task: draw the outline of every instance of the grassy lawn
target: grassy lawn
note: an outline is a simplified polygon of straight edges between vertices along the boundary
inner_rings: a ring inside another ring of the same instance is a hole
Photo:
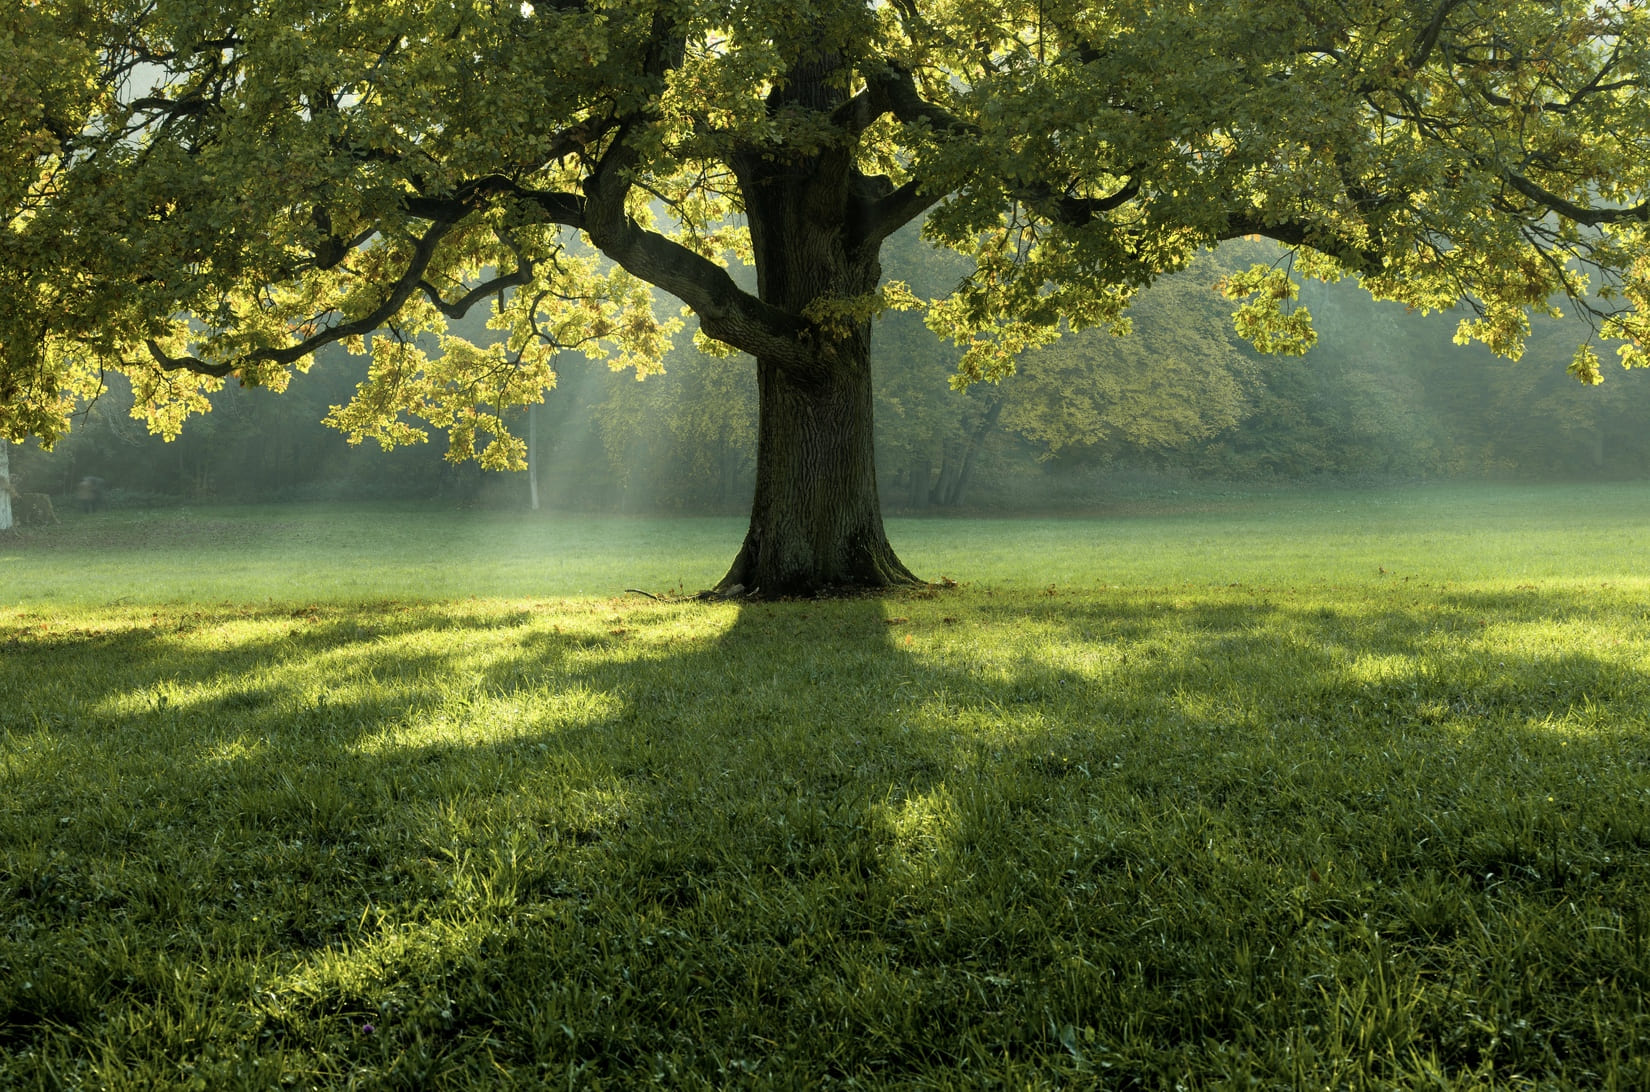
[[[664,604],[622,592],[711,585],[738,546],[739,521],[601,520],[315,508],[102,514],[0,539],[0,1087],[1212,1088],[1621,1087],[1650,1086],[1650,486],[1184,496],[1141,501],[1080,521],[894,520],[889,534],[912,568],[961,587],[893,598],[763,604]]]

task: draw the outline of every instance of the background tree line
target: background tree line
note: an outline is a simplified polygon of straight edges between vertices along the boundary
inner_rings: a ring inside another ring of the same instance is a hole
[[[1452,344],[1458,314],[1407,315],[1399,304],[1374,304],[1351,284],[1305,284],[1299,303],[1313,314],[1319,342],[1303,356],[1261,356],[1235,335],[1219,279],[1277,251],[1269,244],[1239,240],[1152,287],[1132,310],[1133,333],[1121,338],[1090,330],[1021,356],[1015,375],[953,391],[957,354],[907,313],[884,314],[875,335],[878,468],[886,506],[899,510],[970,507],[1004,510],[1084,505],[1115,478],[1207,478],[1240,482],[1320,479],[1401,480],[1444,478],[1626,478],[1650,475],[1650,373],[1616,370],[1600,386],[1582,386],[1564,372],[1579,332],[1575,320],[1538,321],[1520,362]],[[365,376],[366,360],[333,347],[283,395],[232,384],[212,397],[213,411],[171,443],[161,442],[129,415],[132,393],[120,375],[49,454],[31,443],[10,452],[16,488],[68,497],[87,475],[106,480],[111,504],[401,499],[519,507],[528,503],[527,477],[447,462],[440,440],[385,451],[351,445],[321,421]],[[544,507],[633,512],[737,512],[749,503],[754,466],[756,395],[752,368],[701,354],[686,331],[676,337],[662,373],[643,380],[562,355],[557,386],[532,412],[532,469]],[[909,229],[892,240],[886,265],[919,296],[941,296],[967,272],[958,255],[929,248]],[[465,335],[484,342],[491,335],[476,320]]]

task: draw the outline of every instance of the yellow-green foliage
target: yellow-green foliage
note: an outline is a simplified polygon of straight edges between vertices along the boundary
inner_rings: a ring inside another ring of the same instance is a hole
[[[354,439],[397,445],[446,429],[452,458],[520,466],[505,412],[543,396],[552,348],[574,348],[643,374],[658,363],[672,328],[653,314],[650,283],[686,301],[716,340],[799,368],[886,308],[925,305],[930,326],[961,345],[958,385],[1001,377],[1065,328],[1121,328],[1133,296],[1219,240],[1255,235],[1287,244],[1298,264],[1230,277],[1241,332],[1265,349],[1299,352],[1313,337],[1290,278],[1358,275],[1373,293],[1424,310],[1471,302],[1460,336],[1516,357],[1533,314],[1564,298],[1586,309],[1627,365],[1641,360],[1650,283],[1644,211],[1650,198],[1649,10],[1592,0],[1309,5],[1062,0],[789,3],[365,3],[41,0],[7,6],[0,28],[0,432],[54,439],[111,368],[131,375],[141,418],[171,437],[225,378],[278,390],[328,341],[373,338],[373,376],[330,420]],[[922,299],[875,278],[880,241],[932,208],[927,236],[972,259],[954,293]],[[816,244],[830,251],[830,267],[790,296],[758,299],[723,272],[734,257],[760,262]],[[472,348],[442,334],[448,315],[490,308],[501,344]],[[1591,345],[1573,357],[1580,379],[1600,374]],[[828,179],[809,199],[780,191],[806,178]]]

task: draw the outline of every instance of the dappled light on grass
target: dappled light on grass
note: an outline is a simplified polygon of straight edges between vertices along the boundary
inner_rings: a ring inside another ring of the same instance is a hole
[[[1638,1001],[1650,984],[1650,633],[1637,589],[1482,579],[1441,588],[1362,575],[1331,582],[952,589],[890,598],[754,604],[536,598],[83,609],[0,622],[0,1083],[215,1086],[560,1085],[715,1087],[805,1075],[822,1084],[1199,1087],[1222,1083],[1404,1086],[1427,1081],[1635,1087],[1649,1077],[1650,1019]]]
[[[203,756],[206,762],[225,764],[259,761],[267,744],[263,739],[244,737],[218,740],[208,748]]]
[[[1343,675],[1349,684],[1358,687],[1377,687],[1400,683],[1414,678],[1418,668],[1417,659],[1389,654],[1371,654],[1359,656],[1346,665]]]

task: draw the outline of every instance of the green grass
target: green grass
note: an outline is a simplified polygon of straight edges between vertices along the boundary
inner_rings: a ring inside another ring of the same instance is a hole
[[[149,519],[108,513],[0,544],[0,1088],[533,1087],[1267,1088],[1646,1087],[1650,1078],[1650,581],[1641,575],[1650,489],[1600,488],[1177,497],[1084,521],[895,521],[895,544],[918,571],[965,581],[960,589],[879,600],[714,605],[654,603],[620,591],[711,584],[737,544],[738,523],[421,516],[406,510],[223,510]]]

